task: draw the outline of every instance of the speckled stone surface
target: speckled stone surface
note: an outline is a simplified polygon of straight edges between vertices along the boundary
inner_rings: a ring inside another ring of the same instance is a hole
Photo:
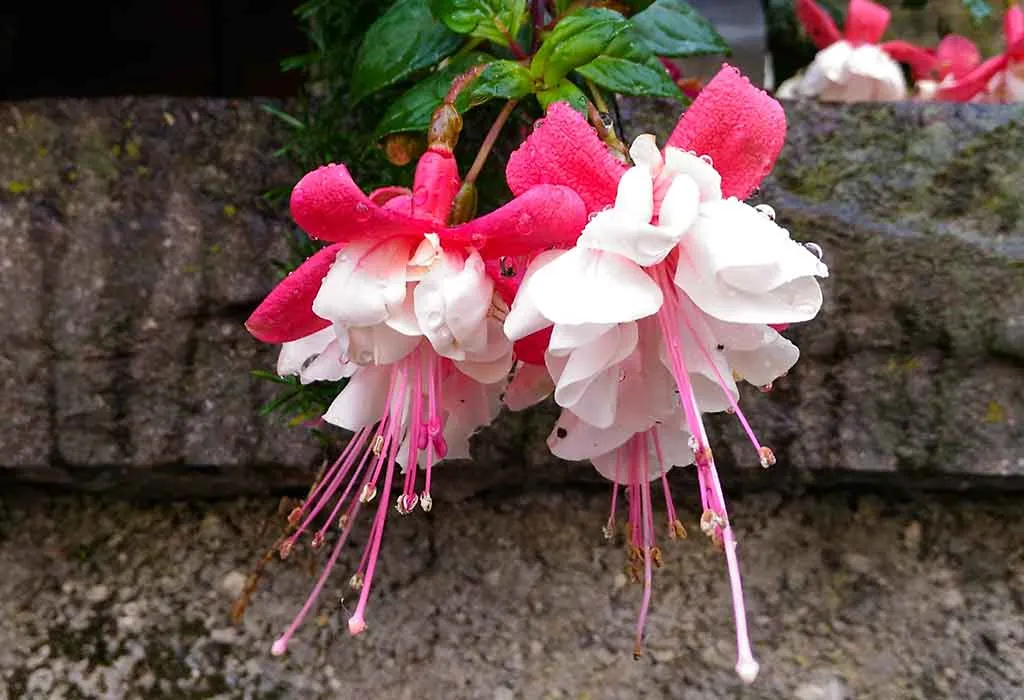
[[[768,700],[1010,700],[1024,685],[1024,522],[1017,500],[811,492],[794,497],[765,494],[734,498],[730,511],[738,531],[754,645],[763,670],[754,687],[744,688],[732,670],[735,658],[724,561],[699,532],[689,474],[674,481],[690,539],[664,545],[665,567],[655,573],[654,601],[644,658],[632,659],[633,627],[641,590],[625,582],[623,550],[601,538],[608,494],[592,488],[523,487],[456,502],[438,501],[431,514],[391,518],[363,637],[350,638],[344,630],[352,599],[340,600],[360,549],[348,548],[316,611],[281,660],[270,655],[270,644],[302,603],[321,559],[299,549],[285,562],[274,563],[240,626],[231,624],[228,613],[248,571],[277,533],[276,501],[264,499],[138,507],[106,497],[7,493],[0,502],[0,693],[3,700],[132,699],[136,700],[334,698],[457,700],[565,699]],[[450,492],[451,473],[436,491]]]

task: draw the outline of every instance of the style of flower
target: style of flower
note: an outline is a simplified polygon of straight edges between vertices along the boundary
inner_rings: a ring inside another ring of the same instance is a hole
[[[306,175],[294,189],[290,205],[296,222],[311,236],[331,243],[306,261],[278,285],[250,317],[246,327],[261,341],[283,344],[277,366],[281,374],[298,374],[302,382],[349,377],[348,383],[323,415],[324,421],[354,432],[346,448],[315,484],[306,500],[289,515],[290,533],[279,546],[281,557],[287,556],[304,534],[311,534],[310,547],[320,550],[334,527],[341,531],[310,596],[288,629],[273,645],[272,652],[281,655],[315,602],[337,560],[361,510],[377,499],[369,541],[350,584],[360,595],[347,626],[353,635],[366,629],[365,612],[392,497],[399,514],[432,507],[431,468],[440,460],[467,457],[470,434],[494,420],[514,357],[513,345],[501,328],[514,289],[501,273],[508,261],[546,247],[570,245],[586,222],[586,209],[570,188],[548,184],[531,189],[496,211],[461,225],[447,225],[460,184],[456,163],[449,150],[432,147],[419,161],[412,191],[389,187],[364,196],[343,165],[328,165]]]
[[[839,31],[831,15],[813,0],[797,0],[795,7],[797,18],[819,50],[810,66],[802,73],[782,83],[776,92],[778,98],[812,98],[833,102],[894,101],[906,99],[908,90],[899,61],[909,45],[905,42],[880,43],[890,21],[890,10],[870,0],[850,0],[843,33]]]
[[[931,99],[942,101],[995,103],[1011,103],[1024,101],[1024,8],[1013,2],[1004,15],[1003,26],[1006,51],[979,64],[976,60],[969,70],[948,76],[940,82]],[[957,54],[952,58],[963,63],[971,58],[970,48],[961,43]],[[928,97],[926,84],[924,96]]]
[[[606,532],[613,533],[618,485],[625,485],[628,499],[627,548],[634,577],[645,585],[635,640],[639,654],[651,591],[651,571],[661,561],[654,534],[651,483],[659,479],[666,498],[669,537],[684,535],[664,477],[669,468],[695,462],[703,507],[702,529],[725,550],[737,628],[738,674],[749,683],[758,673],[748,639],[735,538],[700,412],[730,410],[740,419],[763,466],[774,464],[774,454],[757,440],[738,404],[738,377],[763,387],[791,368],[800,353],[772,326],[813,319],[823,300],[815,277],[828,275],[817,246],[797,244],[774,220],[772,208],[743,203],[773,166],[785,138],[785,118],[780,105],[727,65],[709,82],[676,127],[662,153],[651,136],[638,136],[630,150],[633,168],[614,159],[582,118],[564,105],[554,105],[508,164],[507,177],[513,193],[543,184],[571,185],[586,203],[592,217],[572,249],[543,252],[530,265],[503,327],[512,340],[551,327],[545,360],[554,382],[554,399],[564,410],[547,443],[554,454],[567,459],[591,459],[600,473],[614,482],[611,513]]]

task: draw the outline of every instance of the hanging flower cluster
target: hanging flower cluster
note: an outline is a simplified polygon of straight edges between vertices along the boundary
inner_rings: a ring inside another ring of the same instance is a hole
[[[354,433],[347,446],[289,518],[292,531],[279,545],[281,557],[305,540],[316,550],[332,539],[332,550],[307,602],[272,649],[283,654],[326,582],[362,509],[371,510],[369,542],[349,581],[360,597],[347,625],[352,634],[361,633],[388,514],[432,509],[431,472],[441,460],[469,457],[468,438],[495,418],[501,406],[520,409],[551,394],[562,412],[547,442],[554,455],[569,460],[588,459],[613,486],[606,536],[616,537],[620,491],[625,491],[625,540],[631,573],[644,589],[636,633],[636,654],[640,653],[655,569],[661,564],[657,530],[672,538],[686,536],[665,475],[673,468],[694,464],[703,509],[699,527],[724,551],[736,621],[738,674],[749,683],[759,671],[748,639],[736,541],[702,414],[723,411],[734,413],[751,440],[751,460],[767,468],[776,462],[771,449],[760,442],[739,405],[742,380],[765,389],[792,368],[800,353],[779,331],[816,316],[823,300],[817,279],[828,274],[817,245],[797,243],[776,221],[772,207],[745,202],[772,167],[783,145],[786,125],[781,106],[729,66],[706,85],[661,149],[650,135],[639,136],[628,150],[630,165],[614,154],[578,111],[556,101],[508,162],[506,177],[514,199],[491,214],[460,223],[460,182],[451,136],[434,138],[418,163],[413,189],[386,188],[364,195],[341,164],[310,172],[295,188],[290,202],[295,220],[311,237],[330,243],[279,284],[248,320],[247,328],[262,341],[282,345],[277,371],[307,382],[348,377],[348,383],[323,415],[325,421]],[[666,521],[656,526],[655,492],[664,498]]]
[[[812,98],[832,102],[897,101],[912,98],[941,101],[1002,103],[1024,101],[1024,9],[1014,1],[1004,15],[1005,52],[984,61],[974,43],[961,35],[947,35],[933,50],[900,40],[881,42],[890,21],[890,10],[870,0],[850,0],[842,33],[828,12],[813,0],[797,0],[795,7],[798,20],[819,51],[809,68],[779,85],[776,95],[781,98]],[[909,67],[914,83],[908,86],[900,63]]]

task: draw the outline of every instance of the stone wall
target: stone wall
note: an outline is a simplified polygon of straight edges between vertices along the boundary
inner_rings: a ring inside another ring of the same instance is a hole
[[[320,457],[311,439],[256,412],[275,387],[250,377],[249,369],[272,366],[274,351],[247,337],[241,322],[274,281],[270,259],[286,255],[287,219],[260,197],[267,189],[292,182],[296,174],[270,155],[280,136],[257,104],[206,100],[123,99],[25,102],[0,109],[0,302],[3,367],[0,409],[8,417],[0,434],[0,474],[3,478],[156,496],[257,492],[304,483]],[[772,204],[797,239],[819,242],[832,271],[819,319],[791,330],[804,358],[770,395],[747,391],[744,405],[761,437],[779,455],[779,465],[767,475],[758,470],[736,422],[724,414],[714,421],[718,455],[735,480],[758,483],[853,480],[949,487],[976,486],[1020,487],[1024,470],[1024,210],[1018,194],[1024,171],[1019,134],[1022,108],[954,105],[830,106],[790,104],[790,138],[779,164],[757,197]],[[469,491],[491,489],[529,477],[560,481],[592,478],[588,469],[556,466],[543,445],[551,407],[522,416],[507,416],[477,440],[479,458],[461,483]],[[673,107],[627,108],[629,129],[667,133],[674,120]]]

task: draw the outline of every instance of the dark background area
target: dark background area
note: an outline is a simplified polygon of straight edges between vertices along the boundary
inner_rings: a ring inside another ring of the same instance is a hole
[[[0,0],[0,100],[52,96],[83,97],[156,94],[224,96],[286,96],[296,94],[302,75],[298,72],[281,73],[280,60],[304,51],[307,44],[293,13],[297,0],[118,0],[53,4],[35,0]]]

